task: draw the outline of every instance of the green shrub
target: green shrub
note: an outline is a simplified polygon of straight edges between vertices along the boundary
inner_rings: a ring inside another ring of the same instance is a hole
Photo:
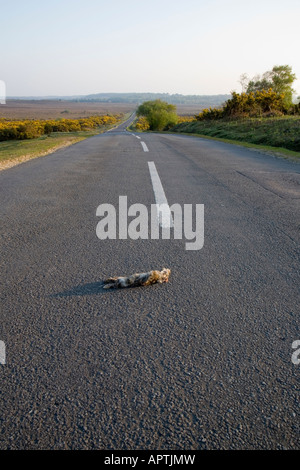
[[[137,116],[142,116],[147,120],[150,130],[160,131],[162,130],[166,130],[178,123],[178,117],[176,113],[176,106],[160,100],[154,100],[145,102],[138,107],[137,112]]]

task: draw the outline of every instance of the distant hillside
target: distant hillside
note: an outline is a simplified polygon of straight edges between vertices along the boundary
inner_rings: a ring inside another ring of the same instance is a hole
[[[99,93],[97,94],[93,94],[78,98],[78,101],[87,101],[109,103],[134,103],[139,104],[145,101],[159,99],[166,101],[171,104],[180,105],[197,105],[207,107],[212,106],[220,106],[232,96],[227,94],[213,95],[185,95],[179,94],[157,93]]]
[[[210,95],[187,95],[163,93],[96,93],[98,94],[67,96],[40,96],[32,97],[34,96],[22,97],[11,96],[7,99],[14,100],[30,100],[43,102],[44,100],[51,101],[65,101],[81,103],[115,103],[134,104],[138,105],[145,101],[160,99],[174,105],[197,106],[201,108],[217,107],[222,105],[226,101],[232,97],[228,94]]]

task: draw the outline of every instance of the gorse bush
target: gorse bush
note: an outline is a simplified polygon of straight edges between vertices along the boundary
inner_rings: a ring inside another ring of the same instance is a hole
[[[206,108],[202,110],[202,112],[195,116],[196,120],[200,121],[205,120],[211,120],[220,119],[224,117],[223,109],[215,108],[210,108],[208,109]]]
[[[232,94],[232,98],[225,103],[224,110],[224,116],[226,117],[253,116],[260,116],[271,113],[278,114],[283,114],[285,110],[284,95],[273,91],[272,89],[240,94],[233,92]]]
[[[284,100],[284,94],[280,94],[271,89],[259,91],[239,94],[235,92],[232,92],[232,98],[226,101],[222,108],[216,108],[204,109],[202,112],[195,116],[196,120],[202,121],[203,120],[211,120],[227,118],[232,118],[272,116],[282,115],[287,113],[287,109]]]
[[[178,116],[178,124],[186,122],[192,122],[194,119],[194,117],[192,116]]]
[[[136,123],[135,126],[137,130],[144,131],[149,130],[150,126],[148,120],[147,121],[146,117],[141,116]]]
[[[16,120],[12,120],[0,119],[0,141],[15,139],[30,139],[39,137],[43,135],[48,135],[54,132],[73,132],[90,130],[100,128],[100,127],[117,123],[121,119],[122,115],[105,115],[101,116],[92,116],[87,118],[71,119],[49,120],[24,120],[20,121]]]

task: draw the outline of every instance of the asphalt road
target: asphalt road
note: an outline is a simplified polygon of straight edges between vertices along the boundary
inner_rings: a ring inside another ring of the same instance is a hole
[[[1,255],[1,294],[0,339],[5,345],[5,364],[0,364],[0,449],[164,449],[300,449],[299,378],[300,366],[292,361],[292,342],[299,339],[299,289],[300,165],[237,146],[192,137],[164,134],[142,134],[140,140],[123,126],[106,133],[93,137],[47,156],[29,161],[0,173]],[[186,251],[186,239],[99,239],[96,234],[98,205],[110,203],[117,209],[120,195],[127,196],[129,205],[139,203],[149,207],[156,202],[148,166],[149,161],[154,162],[169,204],[204,204],[205,221],[203,249]],[[164,267],[172,269],[169,283],[142,288],[106,291],[102,289],[102,280],[107,276],[129,274]]]

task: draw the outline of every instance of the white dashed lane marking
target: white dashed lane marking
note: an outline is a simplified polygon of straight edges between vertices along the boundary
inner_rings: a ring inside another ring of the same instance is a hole
[[[146,144],[142,141],[141,140],[141,144],[143,148],[143,149],[145,152],[149,152],[149,150]]]
[[[159,221],[159,225],[164,228],[169,228],[174,226],[174,224],[170,208],[159,176],[154,162],[148,162],[149,169],[156,202],[157,214]]]

